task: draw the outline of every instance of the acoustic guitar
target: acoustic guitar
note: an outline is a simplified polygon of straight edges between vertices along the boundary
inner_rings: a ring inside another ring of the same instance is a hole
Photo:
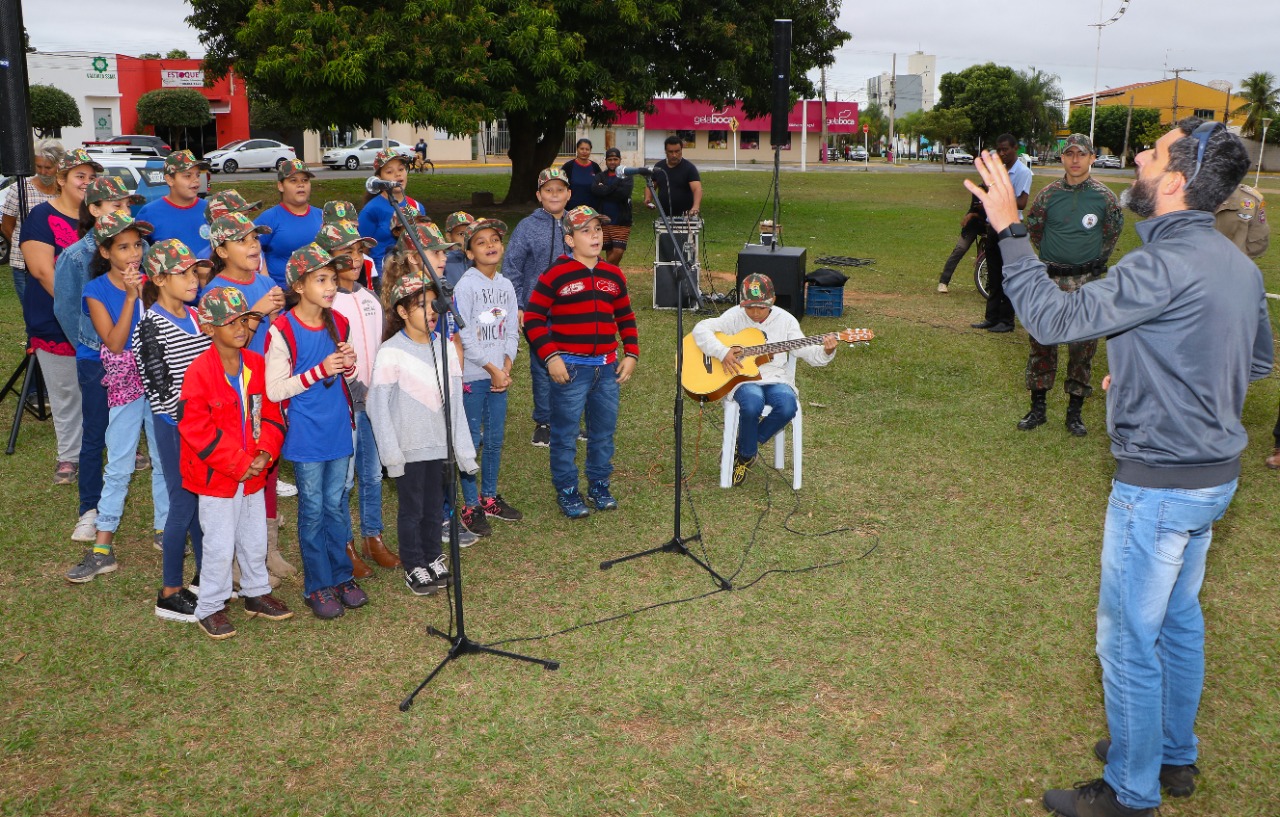
[[[825,334],[765,344],[766,337],[760,329],[749,327],[733,335],[717,332],[716,337],[727,347],[741,346],[744,350],[738,374],[728,374],[720,360],[703,353],[689,333],[683,340],[684,361],[681,373],[681,385],[690,398],[704,402],[719,400],[741,382],[760,379],[759,366],[775,354],[824,343]],[[835,334],[840,341],[851,344],[868,342],[875,337],[873,330],[848,328]]]

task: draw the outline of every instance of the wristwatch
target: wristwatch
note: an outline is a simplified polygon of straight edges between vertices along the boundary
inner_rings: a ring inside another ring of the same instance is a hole
[[[997,238],[1001,240],[1011,237],[1018,238],[1025,237],[1029,234],[1026,226],[1020,222],[1014,222],[997,234]]]

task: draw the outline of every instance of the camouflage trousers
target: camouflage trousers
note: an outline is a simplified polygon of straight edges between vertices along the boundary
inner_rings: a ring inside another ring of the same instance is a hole
[[[1050,391],[1053,387],[1058,369],[1058,345],[1041,345],[1034,337],[1030,337],[1030,353],[1026,369],[1026,388],[1031,391]],[[1097,339],[1067,344],[1069,356],[1065,388],[1066,394],[1087,398],[1092,390],[1090,383],[1092,360],[1097,348]],[[1054,277],[1054,281],[1063,291],[1071,292],[1102,276],[1092,273]]]

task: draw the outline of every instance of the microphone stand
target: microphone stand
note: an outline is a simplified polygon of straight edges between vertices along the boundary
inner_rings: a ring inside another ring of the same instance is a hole
[[[669,215],[663,208],[651,177],[646,177],[646,184],[666,229],[666,233],[679,264],[671,267],[676,280],[676,353],[674,418],[675,456],[673,537],[665,543],[656,547],[599,563],[600,571],[609,570],[612,566],[660,552],[677,553],[687,557],[711,576],[722,590],[733,590],[732,584],[716,572],[712,567],[689,550],[686,543],[702,540],[699,532],[686,537],[681,534],[681,507],[684,476],[682,458],[684,400],[680,380],[684,360],[683,339],[684,289],[688,288],[696,309],[703,309],[703,304],[697,281],[691,272],[681,245],[676,240]]]
[[[548,670],[558,670],[560,662],[531,657],[482,645],[469,638],[465,630],[462,567],[459,539],[459,514],[455,511],[449,519],[449,547],[453,580],[453,614],[457,622],[456,633],[451,635],[429,625],[426,632],[449,642],[450,646],[444,658],[399,705],[400,711],[408,711],[416,697],[449,662],[469,654],[488,654],[541,665]],[[452,299],[452,287],[436,273],[426,256],[426,252],[401,207],[397,205],[389,189],[384,191],[401,226],[405,231],[419,256],[424,282],[433,288],[437,296],[433,307],[442,320],[451,315],[457,329],[465,329],[465,324]],[[451,383],[446,332],[441,328],[437,336],[442,371],[441,386],[446,430],[445,493],[451,508],[457,508],[456,463],[453,429]]]

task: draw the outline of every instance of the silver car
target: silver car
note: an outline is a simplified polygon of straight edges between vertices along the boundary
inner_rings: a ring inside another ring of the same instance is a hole
[[[384,140],[380,138],[364,139],[349,147],[331,149],[322,156],[322,164],[328,168],[344,167],[349,170],[355,170],[363,166],[372,167],[373,161],[379,151],[383,150]],[[411,161],[415,155],[413,147],[394,140],[387,140],[385,144]]]

